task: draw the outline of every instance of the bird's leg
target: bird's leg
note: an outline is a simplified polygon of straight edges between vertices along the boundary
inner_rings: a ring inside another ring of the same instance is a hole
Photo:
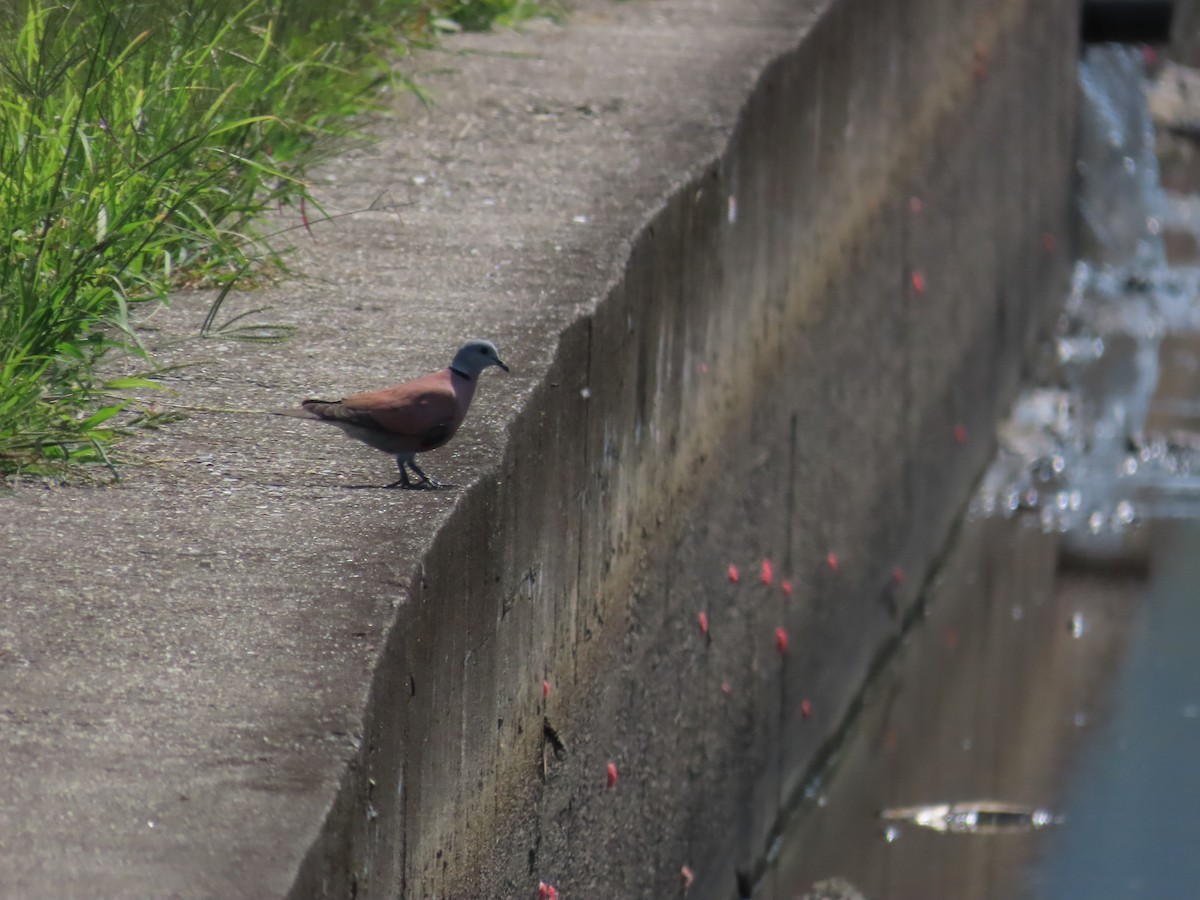
[[[421,477],[422,481],[417,484],[435,489],[442,488],[451,487],[452,485],[440,482],[427,475],[415,462],[415,453],[407,459],[408,466],[417,475]]]
[[[387,485],[388,488],[401,487],[399,488],[408,489],[414,486],[408,475],[406,464],[411,463],[413,454],[398,454],[396,460],[400,475],[398,480]]]
[[[415,462],[415,454],[409,453],[405,454],[398,454],[396,458],[401,478],[386,487],[398,487],[404,489],[437,489],[451,487],[453,486],[440,482],[427,475]],[[414,481],[409,476],[409,469],[422,480]]]

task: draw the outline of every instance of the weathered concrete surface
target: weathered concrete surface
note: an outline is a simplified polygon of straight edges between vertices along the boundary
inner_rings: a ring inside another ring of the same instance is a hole
[[[1074,4],[1063,0],[687,1],[582,4],[566,28],[459,40],[479,54],[427,57],[436,109],[380,128],[381,144],[338,161],[320,192],[333,209],[364,209],[384,189],[396,207],[337,220],[302,255],[311,280],[266,292],[270,318],[299,326],[296,339],[276,347],[179,339],[197,324],[204,298],[183,297],[153,320],[166,361],[200,361],[173,382],[183,404],[258,408],[380,385],[443,365],[463,336],[495,338],[515,376],[487,376],[462,434],[425,464],[468,487],[448,494],[369,490],[393,477],[387,459],[301,422],[201,414],[139,444],[150,461],[113,489],[22,489],[2,501],[5,585],[0,627],[0,883],[12,897],[530,896],[543,878],[568,896],[673,895],[685,862],[697,872],[692,896],[727,896],[754,873],[777,817],[944,537],[972,478],[990,453],[990,426],[1062,275],[1073,122]],[[754,583],[763,555],[796,584],[792,598]],[[544,717],[567,744],[565,760],[545,751]],[[777,626],[792,635],[786,658],[774,649]],[[889,587],[895,564],[910,573],[903,591]],[[695,627],[699,609],[709,612],[711,643]],[[604,788],[608,760],[621,771],[615,791]],[[730,561],[744,569],[739,586],[723,580]]]

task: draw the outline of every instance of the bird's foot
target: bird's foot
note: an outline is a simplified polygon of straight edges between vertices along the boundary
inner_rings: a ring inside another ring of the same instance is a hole
[[[413,454],[402,454],[397,456],[397,463],[401,478],[387,486],[391,488],[431,490],[448,489],[456,485],[440,482],[426,474],[417,464]],[[421,480],[415,481],[410,477],[410,472]]]
[[[441,482],[422,473],[420,481],[414,481],[405,473],[401,478],[387,485],[386,488],[398,488],[406,490],[442,490],[456,488],[456,484]]]
[[[430,490],[447,489],[456,486],[451,484],[440,482],[425,473],[416,463],[415,458],[411,458],[406,461],[407,466],[413,473],[421,478],[421,482],[416,482],[414,486]]]
[[[405,463],[400,463],[399,468],[400,478],[386,486],[386,488],[392,488],[411,489],[417,486],[410,478]]]
[[[411,487],[415,489],[434,490],[454,489],[457,485],[450,483],[440,481],[428,476],[423,476],[421,481],[413,483]]]

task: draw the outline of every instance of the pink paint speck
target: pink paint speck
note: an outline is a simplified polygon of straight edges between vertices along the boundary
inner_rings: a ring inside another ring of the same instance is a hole
[[[618,772],[616,764],[610,761],[607,765],[607,787],[611,789],[615,788],[618,778]]]
[[[777,650],[781,654],[786,654],[788,649],[788,636],[786,630],[781,626],[776,628],[775,633],[775,638]]]
[[[737,566],[731,563],[728,567],[728,578],[731,583],[738,583],[740,579],[740,574]]]
[[[680,872],[683,889],[685,892],[689,890],[694,883],[695,877],[693,870],[686,864],[681,867]]]
[[[700,631],[702,635],[708,635],[709,625],[707,614],[704,610],[698,613],[698,622]]]
[[[547,699],[550,692],[550,684],[548,680],[543,680],[542,686],[543,700]]]
[[[834,572],[837,572],[840,564],[838,554],[831,552],[826,556],[826,562],[829,569]]]
[[[773,566],[769,559],[764,558],[761,565],[760,574],[760,580],[762,584],[767,585],[772,584],[773,578]]]
[[[793,592],[793,586],[791,581],[786,579],[782,581],[781,587],[782,591],[785,596],[790,597]]]
[[[923,294],[926,289],[926,283],[923,274],[919,271],[915,271],[911,273],[910,280],[913,291],[917,294]]]
[[[810,700],[804,699],[801,703],[801,713],[803,718],[807,720],[807,719],[811,718],[812,712],[812,705]]]

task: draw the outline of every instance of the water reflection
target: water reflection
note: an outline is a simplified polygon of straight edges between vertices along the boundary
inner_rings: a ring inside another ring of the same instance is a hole
[[[1146,569],[1097,572],[1055,568],[1056,542],[1027,519],[980,520],[969,526],[930,599],[927,618],[913,631],[889,671],[881,675],[843,747],[791,821],[760,896],[792,898],[820,879],[845,878],[872,898],[922,898],[926,900],[1039,900],[1193,896],[1200,881],[1200,765],[1200,655],[1194,646],[1200,631],[1200,523],[1171,522],[1150,526]]]
[[[1115,674],[1110,709],[1064,775],[1064,797],[1070,826],[1046,838],[1042,862],[1033,873],[1030,895],[1037,898],[1195,897],[1200,883],[1200,856],[1194,851],[1200,834],[1200,661],[1195,642],[1200,633],[1200,604],[1196,601],[1200,579],[1200,526],[1191,523],[1160,530],[1143,614],[1134,619],[1122,663]]]
[[[851,734],[820,781],[820,791],[801,805],[782,842],[777,865],[762,885],[762,896],[791,898],[818,880],[843,876],[870,897],[961,900],[1028,897],[1035,864],[1045,850],[1046,835],[1073,827],[1063,775],[1086,742],[1109,720],[1111,698],[1107,676],[1123,656],[1126,630],[1138,606],[1143,582],[1132,574],[1107,578],[1069,573],[1056,580],[1058,536],[1044,533],[1032,515],[1021,518],[981,520],[968,525],[929,600],[926,618],[914,629],[889,670],[880,675]],[[1081,637],[1071,635],[1077,615],[1087,625]],[[1031,827],[1055,821],[1062,812],[1062,828]]]
[[[879,817],[887,823],[907,823],[942,833],[990,835],[1028,832],[1063,822],[1063,817],[1054,815],[1048,810],[997,801],[975,801],[892,808],[882,810]],[[885,838],[892,843],[900,837],[899,829],[893,824],[885,825]]]

